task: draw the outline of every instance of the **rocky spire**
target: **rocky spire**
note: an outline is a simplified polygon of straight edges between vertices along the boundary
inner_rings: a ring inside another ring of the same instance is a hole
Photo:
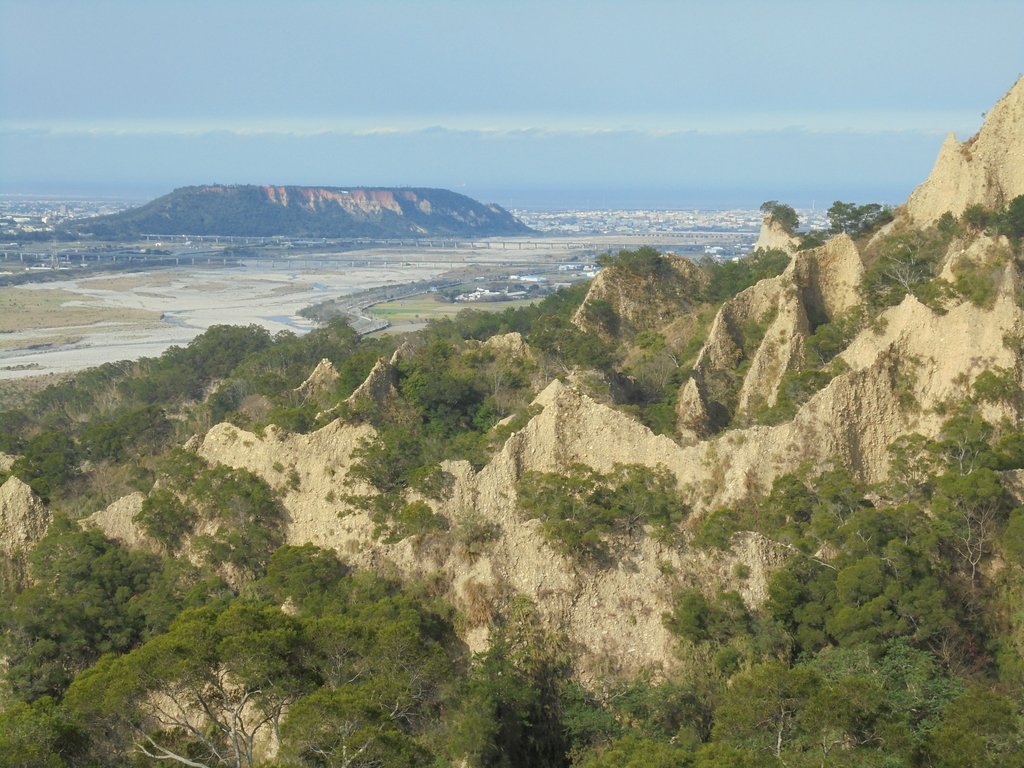
[[[990,208],[1001,207],[1017,196],[1024,194],[1024,77],[1022,77],[988,113],[983,125],[976,135],[961,143],[951,133],[945,140],[930,176],[912,192],[904,207],[904,214],[916,225],[929,225],[947,211],[958,217],[969,206],[978,204]]]

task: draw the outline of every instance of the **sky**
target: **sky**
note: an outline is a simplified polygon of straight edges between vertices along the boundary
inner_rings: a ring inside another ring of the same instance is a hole
[[[109,196],[149,199],[179,186],[208,183],[422,186],[450,188],[488,202],[521,208],[753,207],[768,198],[826,208],[834,199],[900,203],[927,174],[948,131],[966,139],[1024,70],[1024,3],[1019,0],[790,0],[758,1],[443,0],[0,0],[0,194]]]

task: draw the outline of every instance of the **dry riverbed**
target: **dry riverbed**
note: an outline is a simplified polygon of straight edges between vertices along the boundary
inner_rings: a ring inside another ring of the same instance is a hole
[[[0,288],[0,380],[30,378],[36,381],[113,361],[159,355],[170,346],[186,344],[213,324],[257,324],[275,333],[286,330],[302,334],[313,326],[297,314],[302,308],[372,287],[432,278],[444,271],[440,267],[406,264],[401,266],[311,269],[251,263],[247,266],[223,268],[188,268],[84,277],[57,283],[39,283]]]

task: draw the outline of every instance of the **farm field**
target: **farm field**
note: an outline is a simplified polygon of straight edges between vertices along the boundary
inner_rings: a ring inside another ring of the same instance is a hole
[[[510,308],[530,305],[536,300],[522,300],[499,302],[453,303],[441,301],[430,295],[421,295],[404,299],[378,304],[369,309],[370,314],[386,320],[391,323],[390,327],[380,332],[388,334],[413,331],[424,327],[430,319],[451,317],[466,309],[473,309],[491,312],[500,312]]]

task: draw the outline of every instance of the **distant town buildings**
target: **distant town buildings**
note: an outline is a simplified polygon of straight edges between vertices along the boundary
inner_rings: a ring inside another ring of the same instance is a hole
[[[735,209],[729,210],[599,210],[577,211],[535,211],[513,208],[513,213],[530,227],[541,232],[556,234],[623,235],[666,234],[700,231],[759,232],[763,214],[760,210]],[[822,228],[827,222],[824,213],[804,209],[797,211],[802,227]]]
[[[611,235],[638,235],[684,233],[698,231],[758,232],[763,214],[758,210],[737,209],[727,210],[634,210],[540,211],[513,209],[513,213],[526,224],[537,231],[550,234]],[[0,196],[0,233],[16,234],[20,232],[49,231],[70,220],[119,212],[139,203],[137,201],[40,198],[16,196]],[[822,228],[828,223],[823,211],[797,210],[802,227]]]
[[[478,288],[472,292],[461,294],[455,297],[454,301],[462,303],[508,301],[528,298],[530,294],[526,291],[504,291],[492,290],[485,288]]]
[[[16,235],[24,233],[53,231],[61,224],[69,220],[116,213],[138,204],[138,201],[104,200],[37,198],[18,196],[0,196],[0,234]]]

